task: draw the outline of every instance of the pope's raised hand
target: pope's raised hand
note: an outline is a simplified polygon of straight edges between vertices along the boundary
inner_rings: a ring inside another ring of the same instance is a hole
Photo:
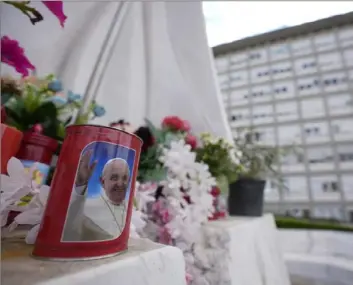
[[[80,186],[87,185],[90,178],[93,172],[97,162],[95,161],[92,163],[90,163],[93,151],[91,150],[87,150],[82,156],[80,160],[77,173],[76,180],[75,182],[76,186]]]

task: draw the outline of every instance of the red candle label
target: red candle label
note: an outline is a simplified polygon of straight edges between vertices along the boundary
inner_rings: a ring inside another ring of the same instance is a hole
[[[121,234],[126,224],[126,219],[130,192],[130,188],[135,158],[135,150],[119,145],[106,142],[93,142],[84,148],[81,153],[68,208],[61,239],[62,242],[83,242],[106,241],[118,238]]]

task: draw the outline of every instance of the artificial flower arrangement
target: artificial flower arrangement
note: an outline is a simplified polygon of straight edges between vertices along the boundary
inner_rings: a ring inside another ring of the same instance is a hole
[[[219,276],[222,267],[226,265],[227,257],[225,235],[207,232],[203,226],[208,220],[223,217],[224,215],[215,215],[217,208],[215,197],[220,194],[216,185],[216,181],[209,169],[208,165],[197,158],[197,149],[202,146],[197,144],[197,139],[191,132],[190,123],[176,116],[168,116],[163,119],[160,127],[154,126],[148,119],[145,126],[135,129],[127,122],[119,120],[110,124],[110,126],[134,133],[140,137],[144,142],[140,160],[138,180],[141,184],[136,189],[136,196],[135,207],[145,221],[145,226],[139,227],[137,231],[141,236],[146,237],[156,242],[179,247],[183,251],[186,263],[187,278],[188,284],[216,284],[215,280],[228,280],[228,276]]]
[[[56,79],[52,74],[43,78],[33,77],[27,77],[17,80],[9,77],[1,79],[1,92],[2,102],[6,115],[5,124],[12,126],[23,132],[30,131],[37,132],[60,141],[63,140],[65,133],[65,127],[71,124],[84,124],[95,117],[99,117],[105,115],[105,109],[93,101],[90,105],[85,113],[81,114],[74,120],[72,115],[76,113],[82,106],[82,100],[81,95],[69,91],[65,92],[61,81]]]
[[[14,68],[19,73],[23,76],[28,76],[30,70],[34,72],[35,67],[27,57],[25,54],[24,50],[16,40],[12,39],[9,36],[5,35],[1,37],[1,62],[2,62]],[[33,25],[43,20],[44,19],[41,13],[30,5],[30,1],[4,1],[0,4],[5,4],[10,5],[18,10],[28,17],[30,21]],[[62,27],[64,27],[64,24],[67,18],[63,11],[63,1],[41,1],[58,19]]]

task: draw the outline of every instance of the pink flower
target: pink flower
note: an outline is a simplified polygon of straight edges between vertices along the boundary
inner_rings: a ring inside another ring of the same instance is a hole
[[[172,239],[170,234],[167,228],[166,227],[162,227],[159,229],[158,236],[158,242],[167,245],[171,245],[172,243]]]
[[[189,145],[190,145],[192,150],[196,149],[197,145],[197,138],[193,135],[189,133],[188,133],[185,138],[185,143]]]
[[[2,62],[10,66],[14,67],[16,71],[24,76],[28,76],[29,73],[28,70],[35,70],[35,68],[26,56],[22,47],[20,47],[19,43],[15,40],[10,39],[8,36],[3,36],[1,39],[1,62]]]
[[[168,210],[169,209],[165,209],[160,211],[161,217],[163,223],[168,223],[170,220],[170,214]]]
[[[187,284],[190,284],[193,280],[193,278],[191,274],[187,273],[186,274],[185,278],[186,276],[186,280]]]
[[[67,18],[68,17],[64,14],[63,7],[63,1],[42,1],[43,4],[57,17],[59,21],[61,26],[64,27],[64,24]]]

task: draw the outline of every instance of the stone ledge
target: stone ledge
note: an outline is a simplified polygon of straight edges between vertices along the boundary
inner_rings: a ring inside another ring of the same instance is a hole
[[[132,285],[142,285],[146,284],[161,285],[185,285],[185,264],[183,254],[178,248],[174,247],[160,245],[144,239],[135,239],[129,241],[129,248],[128,252],[114,257],[91,261],[67,262],[42,261],[31,258],[29,255],[32,247],[19,245],[17,249],[17,254],[8,256],[2,259],[1,269],[2,277],[3,284],[29,285],[65,285],[69,284],[82,285],[94,285],[98,284],[111,285],[115,284]]]

